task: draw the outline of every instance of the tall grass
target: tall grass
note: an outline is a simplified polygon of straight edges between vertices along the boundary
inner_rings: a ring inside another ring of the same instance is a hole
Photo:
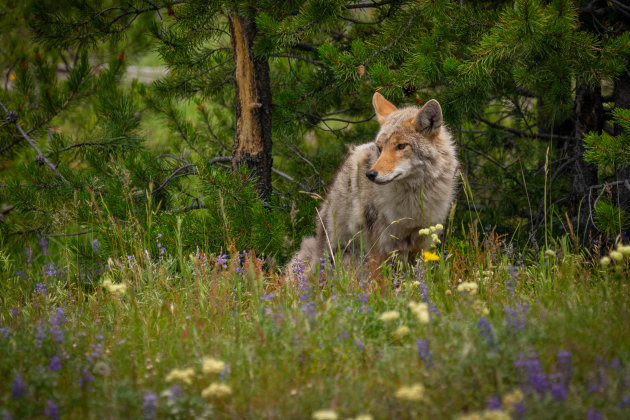
[[[381,292],[363,267],[343,268],[323,264],[314,278],[304,278],[299,264],[293,264],[295,284],[269,262],[256,257],[255,253],[232,249],[225,255],[209,255],[200,250],[190,253],[182,249],[181,236],[143,240],[126,246],[138,252],[109,259],[96,275],[85,276],[81,262],[63,246],[51,250],[43,243],[21,262],[2,257],[0,289],[0,413],[11,418],[312,418],[355,418],[361,414],[379,418],[593,418],[627,418],[630,407],[630,327],[627,255],[603,268],[570,251],[568,240],[557,240],[555,252],[522,254],[493,230],[449,237],[438,262],[419,262],[412,268],[393,263],[384,268],[386,287]],[[147,242],[157,239],[165,251],[154,256],[145,251]],[[417,313],[427,309],[428,321]]]

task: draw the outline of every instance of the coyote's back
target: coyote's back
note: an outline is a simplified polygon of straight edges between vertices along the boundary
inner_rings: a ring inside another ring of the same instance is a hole
[[[320,206],[315,218],[317,229],[316,237],[304,237],[301,246],[295,257],[301,261],[308,271],[326,253],[330,255],[343,255],[345,262],[366,258],[380,264],[394,251],[411,262],[428,245],[426,237],[420,236],[418,232],[421,228],[441,223],[445,220],[454,197],[455,187],[455,173],[458,166],[455,149],[450,132],[443,124],[441,107],[437,101],[431,100],[421,108],[413,107],[398,109],[378,93],[374,93],[373,104],[381,127],[373,142],[354,147],[349,153],[329,189],[327,197]]]

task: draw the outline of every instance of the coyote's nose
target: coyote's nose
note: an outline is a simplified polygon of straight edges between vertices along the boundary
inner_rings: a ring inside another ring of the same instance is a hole
[[[372,181],[374,181],[378,174],[378,172],[374,170],[370,170],[366,172],[366,177]]]

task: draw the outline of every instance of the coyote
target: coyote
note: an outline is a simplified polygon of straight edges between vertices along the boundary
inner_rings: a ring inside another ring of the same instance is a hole
[[[373,104],[380,127],[374,141],[352,148],[329,189],[327,197],[320,205],[315,218],[317,227],[316,237],[304,237],[295,258],[303,262],[305,271],[311,271],[324,253],[334,256],[341,254],[345,262],[356,261],[360,258],[369,258],[373,264],[380,265],[395,250],[401,258],[411,263],[430,243],[428,238],[419,234],[419,229],[444,222],[453,199],[456,185],[455,174],[458,164],[455,147],[449,130],[444,126],[441,107],[436,100],[430,100],[421,108],[413,106],[399,109],[377,92],[373,97]]]

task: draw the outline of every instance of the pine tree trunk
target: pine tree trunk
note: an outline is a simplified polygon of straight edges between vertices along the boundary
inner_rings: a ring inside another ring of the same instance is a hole
[[[626,68],[615,82],[613,94],[613,99],[616,107],[630,109],[630,54],[625,56],[626,62]],[[630,212],[630,192],[625,185],[620,185],[613,188],[613,202],[626,211]],[[629,166],[616,168],[616,180],[630,179],[630,164]],[[620,126],[615,126],[614,133],[616,135],[622,134],[622,130]]]
[[[576,89],[575,110],[575,130],[572,153],[576,159],[571,172],[571,181],[568,207],[570,216],[579,229],[584,235],[582,239],[588,239],[587,233],[593,231],[594,226],[589,221],[589,216],[592,210],[588,194],[590,186],[597,184],[597,167],[584,161],[584,135],[592,131],[601,133],[604,122],[604,113],[602,101],[601,90],[599,86],[592,88],[579,82]]]
[[[254,20],[234,15],[230,15],[229,20],[230,32],[236,67],[235,72],[236,133],[232,161],[232,165],[235,170],[241,165],[245,164],[258,179],[257,190],[263,198],[269,197],[271,190],[272,147],[271,130],[271,93],[269,75],[269,68],[267,60],[254,57],[252,47],[257,32]]]

